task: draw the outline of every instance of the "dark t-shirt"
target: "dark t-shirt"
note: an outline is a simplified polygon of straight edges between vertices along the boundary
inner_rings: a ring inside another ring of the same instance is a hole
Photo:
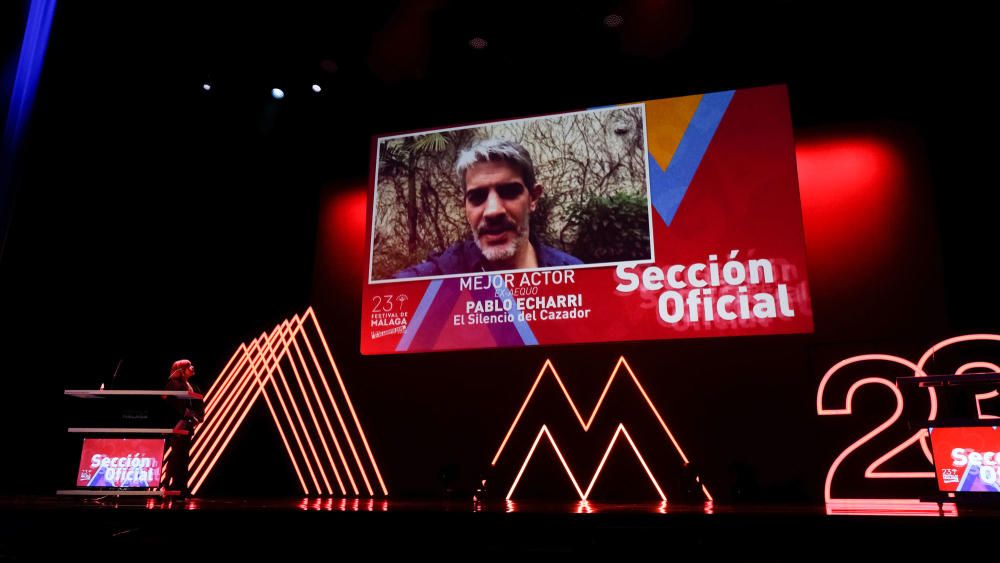
[[[464,273],[479,273],[489,271],[485,266],[489,263],[473,240],[465,240],[454,244],[441,252],[430,255],[426,261],[402,270],[393,275],[393,279],[400,279]],[[577,258],[559,250],[545,245],[533,243],[535,249],[539,268],[578,265],[584,263]]]
[[[168,403],[173,412],[176,416],[176,421],[186,421],[185,426],[190,425],[192,430],[194,425],[194,419],[201,420],[204,415],[204,406],[202,401],[191,399],[186,399],[173,396],[168,396]],[[179,378],[172,378],[167,381],[165,389],[171,391],[188,391],[188,383]],[[200,393],[197,387],[191,384],[191,390],[195,393]]]

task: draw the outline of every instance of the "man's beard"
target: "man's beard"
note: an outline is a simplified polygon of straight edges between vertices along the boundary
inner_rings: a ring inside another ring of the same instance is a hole
[[[484,245],[481,240],[485,230],[496,229],[495,225],[488,225],[484,219],[477,227],[474,231],[474,241],[488,262],[500,262],[512,259],[517,253],[523,243],[527,238],[527,225],[520,226],[508,221],[499,226],[507,227],[506,228],[514,234],[509,241],[502,245]]]

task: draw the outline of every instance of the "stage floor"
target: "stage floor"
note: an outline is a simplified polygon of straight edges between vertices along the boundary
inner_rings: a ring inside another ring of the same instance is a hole
[[[954,556],[956,544],[971,553],[986,550],[1000,521],[1000,507],[904,503],[853,503],[838,507],[818,505],[678,505],[662,503],[616,503],[488,502],[299,498],[269,499],[204,498],[186,501],[107,496],[95,498],[65,497],[13,497],[0,499],[0,510],[5,524],[0,535],[0,560],[33,560],[52,556],[103,559],[110,556],[149,559],[213,560],[219,558],[277,556],[416,555],[463,557],[536,553],[619,556],[652,552],[659,560],[678,556],[741,561],[863,560],[902,556],[925,560],[936,554]]]

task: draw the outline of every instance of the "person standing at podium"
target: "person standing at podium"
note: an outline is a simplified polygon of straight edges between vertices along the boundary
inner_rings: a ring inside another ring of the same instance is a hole
[[[189,493],[188,484],[188,463],[193,431],[201,421],[204,415],[203,405],[201,401],[170,396],[168,402],[178,418],[173,430],[185,430],[187,434],[172,434],[168,441],[171,451],[168,461],[168,472],[163,481],[167,487],[179,489],[182,497],[187,497]],[[189,381],[196,373],[193,363],[185,358],[173,363],[165,390],[197,393],[201,392]]]

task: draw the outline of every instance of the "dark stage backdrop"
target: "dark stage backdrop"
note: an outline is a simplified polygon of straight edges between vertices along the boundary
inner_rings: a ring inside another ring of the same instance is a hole
[[[247,15],[255,24],[235,26],[229,8],[146,4],[130,8],[63,2],[58,6],[34,112],[17,160],[10,227],[0,264],[0,374],[4,379],[2,493],[49,493],[72,483],[80,445],[65,435],[63,388],[99,386],[122,360],[120,387],[159,387],[172,360],[189,356],[199,367],[198,383],[208,386],[240,343],[314,305],[392,496],[466,494],[492,458],[544,361],[550,359],[586,417],[620,355],[628,361],[713,495],[720,501],[822,498],[825,473],[838,453],[891,414],[892,394],[876,388],[859,391],[861,417],[816,416],[816,390],[823,373],[838,360],[858,353],[890,353],[913,360],[941,338],[973,332],[997,332],[998,308],[989,276],[994,240],[993,146],[980,140],[998,121],[990,91],[974,87],[983,71],[990,36],[962,13],[909,14],[868,6],[810,15],[780,4],[717,8],[699,2],[682,21],[699,22],[658,51],[604,33],[594,42],[561,24],[567,15],[556,6],[538,18],[538,41],[518,50],[524,31],[516,24],[486,52],[471,51],[461,10],[445,9],[418,37],[395,31],[409,20],[374,4],[361,18],[270,9]],[[371,135],[785,82],[795,129],[815,333],[811,335],[592,345],[379,357],[359,355],[360,297],[364,273],[364,203]],[[266,408],[258,404],[202,492],[207,495],[298,494],[297,482]],[[549,424],[584,482],[606,442],[582,436],[559,390],[545,383],[519,429]],[[629,388],[609,394],[606,413],[629,415],[628,429],[671,494],[678,464]],[[595,489],[595,495],[651,497],[645,476],[625,450],[618,449]],[[524,495],[573,496],[557,459],[543,446],[522,482]],[[493,481],[503,486],[535,434],[512,436]],[[843,470],[856,475],[906,434],[895,428]],[[468,104],[468,85],[516,74],[528,86],[477,90],[477,104]],[[308,97],[318,58],[337,59],[322,96]],[[19,35],[24,16],[17,6],[3,28]],[[277,82],[295,85],[280,104],[268,95]],[[17,38],[2,42],[5,69],[12,68]],[[217,85],[209,96],[200,87],[206,79]],[[537,54],[544,64],[518,64]]]

